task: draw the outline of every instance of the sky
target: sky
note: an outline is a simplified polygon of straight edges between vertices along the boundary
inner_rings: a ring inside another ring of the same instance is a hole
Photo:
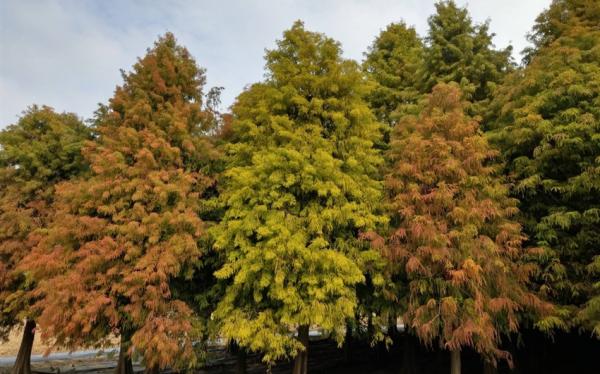
[[[215,1],[203,0],[127,0],[0,0],[0,128],[16,122],[20,113],[32,104],[49,105],[58,111],[76,112],[81,118],[90,118],[99,103],[106,103],[122,80],[120,70],[129,70],[135,62],[158,37],[168,31],[173,32],[180,43],[187,47],[199,65],[206,69],[207,87],[223,86],[222,107],[226,109],[245,86],[261,80],[264,75],[264,50],[273,47],[282,34],[297,19],[304,20],[306,29],[322,32],[341,42],[345,57],[361,61],[364,53],[377,34],[390,23],[403,20],[424,36],[427,31],[427,19],[434,11],[434,0],[222,0]],[[515,60],[520,61],[519,51],[528,45],[525,37],[538,14],[550,5],[550,0],[456,0],[460,6],[467,5],[474,21],[479,23],[489,19],[491,31],[495,33],[494,44],[500,48],[513,44]]]

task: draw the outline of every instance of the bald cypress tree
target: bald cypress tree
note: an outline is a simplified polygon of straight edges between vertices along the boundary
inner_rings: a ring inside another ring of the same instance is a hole
[[[508,47],[502,50],[495,50],[492,40],[494,34],[489,32],[489,23],[474,24],[466,8],[460,8],[453,0],[436,2],[436,13],[428,18],[429,30],[425,39],[424,66],[420,89],[427,94],[439,82],[456,82],[460,87],[464,97],[470,104],[466,108],[470,115],[482,115],[487,122],[487,106],[497,85],[501,83],[506,74],[512,69],[511,56],[512,47]]]
[[[204,134],[213,120],[202,108],[202,89],[205,79],[203,70],[199,68],[187,50],[177,44],[173,35],[167,32],[134,66],[131,72],[123,74],[124,84],[117,87],[109,105],[100,109],[96,121],[97,138],[86,144],[83,153],[91,168],[91,176],[57,186],[56,218],[47,233],[30,258],[29,265],[40,278],[41,299],[36,305],[43,310],[39,320],[44,335],[61,347],[104,346],[114,334],[120,337],[121,343],[117,372],[128,373],[132,372],[131,355],[134,349],[142,354],[146,367],[151,370],[167,366],[188,368],[197,362],[193,344],[198,336],[198,320],[185,298],[171,286],[174,279],[191,279],[204,250],[200,243],[205,233],[205,224],[199,216],[207,189],[214,183],[205,167],[213,154],[212,146]]]
[[[563,321],[567,326],[583,326],[598,333],[599,319],[598,278],[598,250],[600,243],[600,108],[600,5],[597,1],[575,0],[557,0],[538,17],[532,36],[534,48],[530,50],[526,67],[512,75],[500,90],[493,104],[498,113],[490,139],[501,149],[506,161],[506,172],[514,183],[513,195],[521,200],[522,221],[531,241],[546,250],[537,279],[538,291],[562,307]]]
[[[220,323],[221,336],[235,340],[243,347],[263,353],[266,362],[289,356],[296,356],[294,373],[306,373],[309,327],[318,326],[331,333],[341,343],[346,320],[353,317],[357,306],[356,285],[365,281],[362,263],[376,254],[358,239],[359,232],[371,229],[384,219],[375,212],[381,193],[381,184],[376,178],[378,166],[383,162],[373,145],[380,138],[380,127],[363,99],[365,87],[362,75],[356,63],[342,58],[339,44],[319,33],[308,32],[299,20],[278,40],[276,48],[266,52],[266,81],[253,85],[239,96],[233,108],[233,142],[228,151],[228,165],[221,195],[227,210],[215,231],[217,249],[223,252],[227,262],[215,275],[229,283],[215,314]]]
[[[471,347],[494,365],[497,359],[510,360],[510,355],[499,348],[500,335],[517,331],[522,311],[546,314],[551,308],[527,289],[528,278],[535,267],[522,260],[530,253],[535,254],[537,250],[524,250],[522,244],[525,239],[520,226],[513,217],[517,211],[516,200],[508,196],[508,189],[489,164],[496,154],[479,131],[478,123],[464,115],[460,89],[454,86],[441,84],[434,87],[424,110],[419,117],[408,117],[394,129],[389,150],[390,168],[385,178],[391,215],[392,229],[384,253],[408,284],[406,294],[397,295],[400,302],[406,306],[405,321],[426,345],[436,344],[451,352],[452,373],[460,373],[460,350]]]
[[[368,77],[373,81],[374,86],[366,98],[379,121],[392,126],[405,114],[418,114],[418,102],[421,96],[419,90],[419,77],[423,64],[423,44],[413,27],[409,27],[403,22],[390,24],[377,36],[367,52],[363,67]]]
[[[514,67],[511,58],[512,46],[501,50],[495,49],[492,40],[494,34],[489,32],[489,23],[475,24],[472,20],[467,9],[459,7],[453,0],[435,3],[436,13],[428,18],[429,29],[427,34],[422,40],[416,33],[414,29],[401,22],[390,25],[379,34],[367,52],[363,67],[369,78],[375,83],[367,98],[370,105],[380,121],[391,124],[397,122],[406,114],[417,114],[420,109],[419,102],[423,95],[429,93],[436,84],[454,82],[459,84],[464,97],[468,103],[465,108],[470,115],[480,115],[486,127],[493,114],[489,111],[488,106],[496,88]]]
[[[30,356],[35,333],[36,319],[38,312],[33,306],[36,300],[36,283],[27,269],[21,267],[22,260],[28,256],[39,240],[40,230],[44,230],[52,219],[55,186],[59,183],[81,174],[86,170],[86,164],[80,151],[84,141],[90,138],[90,129],[85,126],[77,116],[71,113],[56,113],[52,108],[31,106],[18,121],[0,132],[0,340],[6,339],[10,330],[23,324],[23,339],[13,370],[15,374],[30,373]]]

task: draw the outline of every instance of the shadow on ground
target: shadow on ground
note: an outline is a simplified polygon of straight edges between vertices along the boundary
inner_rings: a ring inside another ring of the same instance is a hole
[[[311,342],[309,350],[309,373],[314,374],[447,374],[449,370],[449,354],[445,351],[421,346],[412,338],[400,335],[396,340],[397,344],[387,348],[382,345],[371,347],[363,342],[353,341],[339,349],[334,342],[326,340]],[[501,363],[498,368],[498,374],[596,374],[600,373],[600,341],[584,335],[558,333],[551,339],[536,332],[525,332],[520,338],[505,342],[504,348],[512,353],[516,367],[511,371],[505,363]],[[113,372],[116,365],[116,356],[108,356],[77,360],[58,360],[32,363],[32,372],[43,373],[62,373],[101,374]],[[208,367],[196,370],[196,374],[232,374],[237,372],[238,357],[229,353],[224,348],[213,348],[209,353]],[[479,356],[472,351],[463,351],[463,374],[479,374],[483,372],[483,364]],[[267,372],[267,368],[256,354],[251,354],[246,358],[247,374],[263,373]],[[291,373],[292,362],[282,362],[270,369],[273,374]],[[0,367],[0,373],[10,373],[9,367]],[[142,365],[135,365],[134,372],[143,372]]]

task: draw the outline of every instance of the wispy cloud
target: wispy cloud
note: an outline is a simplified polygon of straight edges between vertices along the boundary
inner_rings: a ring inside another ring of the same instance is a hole
[[[340,41],[348,58],[362,59],[362,55],[377,33],[389,23],[403,19],[424,35],[427,28],[427,18],[434,10],[434,1],[400,0],[395,1],[379,0],[287,0],[255,1],[233,0],[209,1],[99,1],[3,0],[0,4],[0,128],[15,122],[19,113],[32,103],[51,105],[60,111],[73,111],[84,117],[90,117],[99,102],[106,102],[121,79],[119,69],[130,69],[137,56],[141,56],[158,36],[171,30],[207,70],[208,86],[224,86],[223,105],[229,106],[244,86],[262,78],[264,48],[273,48],[276,38],[297,19],[304,20],[308,29],[323,32]],[[550,0],[476,0],[472,0],[468,7],[477,23],[491,18],[491,30],[497,34],[495,41],[500,48],[512,42],[518,52],[526,46],[525,37],[538,13],[549,4]]]

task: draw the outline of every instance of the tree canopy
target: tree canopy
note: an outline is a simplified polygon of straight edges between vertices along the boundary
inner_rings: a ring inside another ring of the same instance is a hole
[[[33,291],[35,283],[27,270],[19,267],[21,262],[30,252],[39,240],[39,230],[45,229],[53,214],[54,191],[56,184],[83,173],[87,167],[80,151],[84,141],[90,138],[90,131],[74,113],[56,113],[52,108],[33,106],[25,111],[18,121],[0,132],[0,312],[0,339],[6,338],[11,328],[22,323],[25,318],[35,319],[36,312],[31,308],[35,298]]]
[[[453,0],[435,3],[436,13],[428,18],[429,30],[425,39],[424,64],[422,79],[422,91],[427,93],[439,82],[455,82],[459,84],[466,101],[473,103],[466,108],[470,114],[477,114],[485,116],[486,106],[492,96],[497,85],[501,83],[506,73],[512,69],[511,56],[512,46],[499,50],[494,49],[492,39],[495,34],[489,33],[489,22],[474,25],[467,8],[459,8]]]
[[[392,137],[388,156],[391,164],[385,179],[392,222],[392,229],[385,252],[387,258],[396,263],[407,284],[407,294],[397,296],[406,305],[405,320],[414,330],[419,338],[427,344],[439,342],[440,346],[451,351],[459,351],[464,347],[471,347],[494,362],[496,358],[511,358],[499,346],[500,334],[517,331],[520,311],[527,309],[533,313],[548,312],[550,307],[527,289],[528,278],[534,268],[522,260],[530,250],[522,249],[523,236],[520,225],[512,218],[517,211],[515,199],[508,197],[508,190],[489,162],[497,155],[479,131],[478,123],[464,115],[460,90],[455,86],[440,84],[435,86],[420,117],[408,117],[396,127]]]
[[[416,338],[429,348],[450,351],[452,374],[460,373],[461,350],[474,351],[484,360],[484,373],[497,364],[512,366],[511,352],[527,339],[546,354],[546,339],[538,331],[574,338],[574,332],[585,332],[586,350],[600,341],[600,301],[600,2],[596,0],[555,0],[535,21],[521,66],[513,63],[511,47],[496,49],[488,21],[477,25],[467,11],[452,0],[437,1],[423,37],[403,21],[390,24],[371,42],[362,65],[344,57],[340,43],[296,21],[265,55],[264,79],[246,87],[226,113],[220,110],[221,86],[205,91],[206,73],[170,32],[162,35],[122,78],[112,97],[85,123],[73,113],[58,113],[46,106],[30,106],[16,122],[0,132],[0,340],[5,340],[14,327],[26,326],[13,374],[27,374],[36,325],[51,348],[107,347],[120,338],[118,374],[133,374],[132,360],[140,356],[149,373],[165,369],[188,372],[204,362],[216,341],[225,341],[242,374],[246,355],[253,351],[268,366],[294,358],[293,374],[308,373],[309,330],[317,328],[339,345],[356,337],[368,341],[379,362],[385,345],[404,341],[402,372],[411,372]],[[350,356],[353,344],[346,344],[345,355]]]
[[[573,0],[553,1],[551,8],[540,16],[534,29],[537,49],[524,69],[513,74],[499,92],[493,104],[498,113],[490,138],[501,150],[507,162],[505,172],[514,183],[513,196],[520,198],[525,230],[533,242],[547,250],[541,265],[543,270],[538,276],[539,291],[563,307],[564,321],[572,327],[578,321],[575,317],[586,304],[591,308],[584,315],[585,324],[598,325],[598,301],[591,301],[591,296],[597,294],[597,275],[592,264],[600,246],[600,79],[600,14],[597,2]]]
[[[193,344],[198,332],[197,319],[189,305],[175,295],[170,282],[179,277],[190,279],[204,249],[198,244],[205,234],[205,224],[199,216],[203,202],[203,195],[215,180],[203,170],[215,152],[205,134],[213,120],[210,114],[202,110],[202,90],[205,80],[204,74],[184,47],[178,46],[173,35],[167,32],[134,66],[132,72],[123,74],[124,84],[117,87],[109,104],[98,111],[96,122],[97,139],[86,143],[83,153],[91,168],[90,176],[61,184],[57,189],[56,218],[44,239],[31,257],[30,264],[38,274],[42,299],[38,304],[43,311],[39,320],[45,337],[53,337],[56,345],[71,347],[106,344],[112,336],[121,336],[121,355],[130,355],[133,349],[142,354],[147,367],[189,367],[197,363]]]
[[[227,208],[222,220],[215,228],[216,247],[225,254],[226,263],[215,275],[230,282],[215,314],[221,323],[221,334],[250,349],[264,352],[267,361],[295,354],[305,349],[290,333],[300,327],[316,325],[330,332],[341,342],[347,318],[353,318],[357,304],[355,286],[366,279],[361,264],[377,254],[357,238],[360,231],[372,229],[385,219],[376,212],[382,186],[376,175],[382,159],[373,145],[380,136],[380,127],[363,99],[365,84],[357,64],[342,58],[339,44],[321,34],[307,31],[301,22],[296,22],[266,55],[266,81],[253,85],[239,97],[233,108],[233,141],[228,150],[228,164],[221,192],[222,199]]]
[[[404,114],[418,114],[417,104],[421,96],[419,90],[419,82],[418,78],[423,65],[423,44],[413,27],[409,27],[403,22],[390,24],[377,36],[367,52],[363,67],[368,77],[375,83],[375,87],[371,90],[367,97],[370,106],[379,121],[393,126]]]

